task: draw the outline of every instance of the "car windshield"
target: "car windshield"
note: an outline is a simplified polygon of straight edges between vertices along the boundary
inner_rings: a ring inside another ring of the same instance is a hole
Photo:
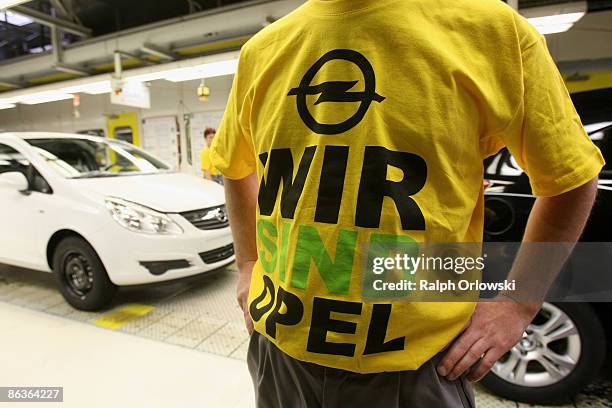
[[[71,178],[87,178],[166,173],[172,170],[166,164],[132,145],[121,141],[72,138],[36,138],[26,140],[42,158],[46,161],[48,165],[64,177]]]

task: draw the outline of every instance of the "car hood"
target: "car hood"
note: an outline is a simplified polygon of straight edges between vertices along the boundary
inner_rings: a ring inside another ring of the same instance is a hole
[[[181,173],[167,173],[163,174],[143,175],[124,175],[112,177],[73,179],[69,180],[81,193],[88,195],[119,198],[149,207],[155,210],[167,213],[175,213],[199,209],[219,205],[225,202],[223,188],[217,183],[194,176]]]

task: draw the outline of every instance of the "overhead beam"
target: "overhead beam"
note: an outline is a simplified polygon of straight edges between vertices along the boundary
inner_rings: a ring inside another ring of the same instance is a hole
[[[119,50],[114,51],[120,55],[120,56],[125,58],[134,59],[140,62],[144,65],[156,65],[156,63],[127,52]]]
[[[236,3],[222,8],[173,19],[115,33],[94,37],[85,41],[80,41],[63,50],[62,62],[76,67],[93,67],[112,60],[114,50],[119,49],[144,58],[145,54],[140,52],[140,47],[148,42],[161,46],[176,52],[174,46],[200,44],[208,39],[201,36],[203,26],[207,31],[227,34],[227,38],[234,38],[252,34],[260,29],[261,23],[269,15],[280,17],[300,6],[304,0],[284,0],[268,1],[258,0],[247,2]],[[45,75],[51,71],[54,62],[52,52],[24,56],[3,61],[0,76],[4,79],[15,81],[22,76],[26,78],[37,78]],[[226,49],[225,47],[217,48],[212,47],[208,52],[218,52]],[[181,60],[189,56],[182,55],[176,60]],[[4,34],[0,28],[0,42]]]
[[[53,65],[54,69],[61,72],[69,73],[81,76],[89,76],[90,72],[84,69],[67,65],[61,63],[57,63]]]
[[[51,43],[53,56],[55,64],[61,63],[62,59],[62,55],[63,47],[61,40],[62,36],[60,30],[56,27],[50,27],[51,35]]]
[[[0,80],[0,87],[15,89],[22,88],[22,85],[15,83],[10,81]]]
[[[50,1],[56,12],[59,12],[60,16],[65,19],[72,21],[80,25],[82,25],[81,21],[75,13],[74,10],[72,1],[70,0],[66,3],[62,0],[50,0]]]
[[[11,8],[12,11],[28,17],[37,23],[51,27],[54,27],[60,30],[78,35],[82,37],[91,37],[92,33],[91,29],[64,19],[57,18],[33,9],[23,6],[16,6]]]
[[[153,55],[155,55],[161,58],[169,60],[174,60],[178,58],[176,54],[171,51],[150,43],[145,43],[139,48],[144,52]]]
[[[62,0],[49,0],[51,1],[51,3],[56,10],[59,11],[62,16],[67,16],[69,15],[68,11],[64,5],[61,1]]]
[[[612,58],[605,58],[601,59],[593,59],[573,61],[563,61],[557,63],[559,70],[564,74],[573,74],[577,72],[598,72],[612,71]]]

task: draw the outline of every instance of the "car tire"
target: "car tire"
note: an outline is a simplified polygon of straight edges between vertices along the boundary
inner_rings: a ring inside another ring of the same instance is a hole
[[[599,319],[591,306],[585,303],[565,303],[561,304],[545,304],[534,322],[544,313],[546,308],[550,310],[561,310],[575,327],[580,346],[579,356],[573,367],[563,377],[554,379],[554,383],[543,385],[537,385],[535,380],[533,385],[519,384],[512,380],[503,368],[504,360],[500,359],[494,368],[482,381],[483,385],[498,396],[512,400],[532,404],[560,404],[568,402],[586,386],[590,383],[600,370],[605,357],[606,346],[604,330]],[[542,378],[536,367],[531,369]],[[520,341],[513,351],[522,346]],[[545,370],[544,365],[538,364]],[[532,324],[530,328],[537,327]],[[574,344],[577,338],[574,336]],[[513,352],[509,352],[506,358]],[[527,373],[531,372],[527,367]]]
[[[108,305],[114,297],[118,287],[111,282],[101,261],[93,247],[86,241],[79,237],[74,236],[63,239],[56,247],[53,254],[53,271],[58,288],[67,302],[76,309],[86,311],[98,311]]]

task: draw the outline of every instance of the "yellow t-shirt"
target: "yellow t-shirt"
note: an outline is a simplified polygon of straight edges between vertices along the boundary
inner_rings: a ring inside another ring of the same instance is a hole
[[[227,108],[211,150],[211,161],[228,179],[241,179],[256,171],[260,184],[257,213],[257,242],[259,257],[254,269],[249,297],[250,311],[257,330],[295,359],[362,373],[416,369],[456,338],[473,313],[474,303],[423,303],[403,301],[364,301],[362,294],[362,248],[368,243],[388,239],[404,242],[481,242],[483,231],[483,159],[506,145],[529,176],[535,196],[553,196],[578,187],[597,175],[604,161],[586,134],[541,34],[500,0],[310,0],[287,16],[259,32],[242,49]]]
[[[212,176],[216,176],[221,174],[219,170],[215,167],[211,161],[210,156],[210,147],[204,147],[200,152],[200,165],[202,172],[208,172]]]

